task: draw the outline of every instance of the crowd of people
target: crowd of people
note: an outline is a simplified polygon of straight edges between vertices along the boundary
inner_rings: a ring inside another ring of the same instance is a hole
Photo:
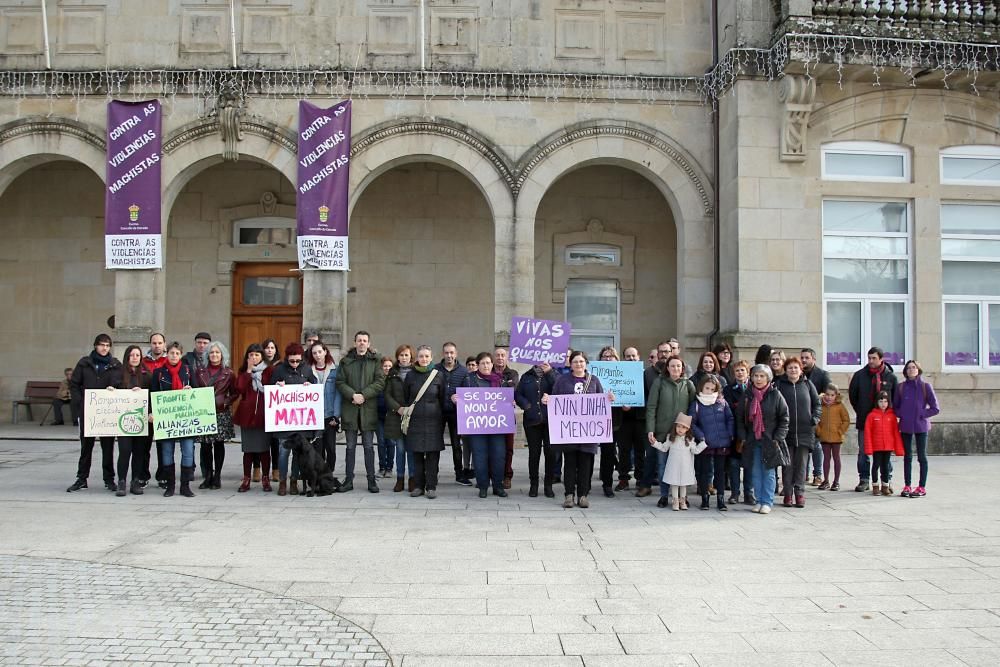
[[[784,507],[804,507],[807,485],[822,491],[840,491],[842,467],[840,450],[852,422],[839,390],[808,347],[794,357],[762,344],[753,364],[736,359],[730,346],[723,343],[701,354],[693,371],[683,360],[677,339],[666,340],[651,351],[643,376],[645,406],[612,408],[613,438],[607,442],[556,444],[549,441],[547,404],[551,395],[601,393],[614,397],[589,370],[587,353],[570,350],[566,368],[537,364],[519,376],[503,347],[459,360],[457,345],[446,341],[436,364],[432,347],[400,345],[392,357],[378,355],[368,332],[360,331],[339,364],[316,332],[306,332],[304,345],[293,341],[281,349],[273,338],[249,345],[235,369],[225,345],[206,332],[197,333],[191,351],[155,332],[145,353],[135,344],[127,347],[119,360],[112,355],[112,340],[106,333],[95,337],[93,351],[67,372],[68,397],[74,419],[79,419],[81,450],[76,477],[68,492],[87,488],[94,446],[100,440],[104,484],[118,496],[141,495],[152,479],[169,495],[194,496],[196,438],[153,440],[153,426],[142,436],[118,437],[118,456],[114,455],[115,438],[84,437],[85,389],[168,391],[201,387],[214,389],[217,433],[197,437],[203,490],[221,489],[226,445],[239,425],[243,470],[238,492],[248,492],[254,484],[279,496],[300,494],[298,464],[285,444],[294,433],[265,431],[265,385],[317,385],[323,387],[323,429],[303,432],[331,472],[337,472],[337,436],[342,430],[347,450],[335,489],[343,494],[354,490],[357,445],[361,444],[368,492],[379,493],[381,479],[394,479],[393,492],[436,498],[447,434],[456,484],[477,487],[479,497],[506,497],[513,479],[514,434],[458,435],[457,389],[513,387],[528,451],[528,497],[556,498],[555,486],[562,485],[563,507],[588,507],[596,459],[604,497],[632,490],[637,498],[659,492],[658,508],[688,510],[688,487],[694,487],[702,510],[710,510],[713,494],[718,512],[742,501],[758,514],[770,514],[780,490]],[[917,360],[906,361],[900,382],[878,346],[869,349],[867,364],[853,374],[847,391],[859,443],[856,491],[892,496],[893,455],[904,457],[903,497],[924,497],[927,483],[927,436],[939,403]],[[601,349],[600,361],[642,361],[637,347]],[[920,466],[917,483],[910,476],[914,453]],[[175,462],[180,450],[180,477]]]

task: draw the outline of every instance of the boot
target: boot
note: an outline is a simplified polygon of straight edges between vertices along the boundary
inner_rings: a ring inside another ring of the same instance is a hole
[[[247,492],[249,490],[251,482],[251,477],[243,477],[240,485],[238,488],[238,492],[241,493]]]
[[[180,494],[185,497],[194,497],[195,495],[190,488],[190,482],[193,481],[195,468],[193,466],[187,467],[181,466],[181,475]]]
[[[295,496],[299,495],[298,481],[297,478],[292,477],[289,481],[289,486],[288,491],[289,495]]]
[[[216,490],[221,490],[221,472],[216,471],[211,479],[211,489]]]
[[[339,492],[344,493],[348,492],[353,491],[353,480],[347,480],[339,487]],[[280,489],[279,494],[280,496]]]
[[[287,496],[287,482],[284,480],[280,480],[277,495],[280,496]]]
[[[261,479],[261,469],[258,467],[254,467],[252,472],[252,476],[251,478],[253,482],[259,482]]]
[[[639,498],[649,496],[651,493],[651,487],[638,487],[635,496]]]
[[[368,491],[371,493],[379,493],[380,490],[374,477],[368,480]],[[413,492],[417,490],[415,484],[413,484],[413,489],[411,492],[411,497],[413,494]]]
[[[568,509],[574,507],[574,497],[571,493],[564,496],[564,501],[562,507]]]
[[[126,480],[118,480],[116,488],[116,497],[122,497],[126,496],[127,492],[126,487]]]
[[[408,491],[411,492],[415,490],[416,486],[414,478],[410,477],[408,480]]]
[[[551,483],[546,482],[543,488],[545,498],[554,498],[555,496]]]
[[[880,484],[877,482],[873,482],[871,486],[873,496],[879,496],[881,495],[881,491]]]
[[[163,474],[164,478],[163,483],[165,484],[163,497],[171,497],[175,494],[176,476],[176,465],[164,465]]]
[[[614,498],[615,496],[613,489],[611,485],[604,485],[602,488],[605,497],[610,498]]]
[[[702,494],[702,502],[700,508],[702,510],[706,510],[710,509],[710,494]]]
[[[719,492],[717,495],[717,507],[718,511],[728,511],[728,509],[725,497],[724,492]]]
[[[272,487],[270,481],[266,476],[261,480],[262,490],[264,492],[272,492]]]
[[[202,483],[197,487],[201,490],[210,489],[212,482],[212,474],[208,473],[204,478]]]
[[[533,498],[538,496],[538,482],[537,478],[533,478],[535,479],[530,480],[528,496]]]
[[[133,479],[130,486],[130,493],[134,495],[143,495],[143,487],[141,482],[137,480]]]
[[[397,478],[395,484],[393,488],[393,492],[402,492],[404,488],[404,482],[403,478]]]

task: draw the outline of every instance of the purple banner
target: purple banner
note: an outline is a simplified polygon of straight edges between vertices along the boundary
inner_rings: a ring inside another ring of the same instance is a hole
[[[299,269],[348,270],[348,219],[349,163],[351,144],[351,101],[344,101],[324,110],[304,101],[299,102],[299,116],[297,195],[297,224]]]
[[[593,394],[550,395],[547,407],[550,443],[555,444],[584,444],[610,442],[613,438],[611,416],[611,407],[606,394]]]
[[[457,409],[458,433],[462,435],[501,434],[515,433],[516,427],[514,408],[514,388],[458,388],[455,393],[458,397]]]
[[[566,366],[567,352],[570,346],[571,328],[569,322],[546,320],[515,316],[512,321],[510,333],[510,362],[537,365],[545,361],[554,367]]]
[[[107,111],[107,164],[105,220],[106,269],[151,269],[162,268],[161,211],[161,108],[158,99],[140,102],[110,101]]]

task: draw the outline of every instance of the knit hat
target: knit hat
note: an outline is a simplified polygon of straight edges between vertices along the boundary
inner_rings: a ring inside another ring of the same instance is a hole
[[[773,381],[773,373],[770,367],[766,365],[762,364],[755,364],[751,369],[750,374],[751,378],[756,373],[764,373],[767,377],[769,381]]]
[[[210,333],[206,332],[200,332],[195,335],[195,340],[201,339],[205,340],[212,341],[212,337]]]
[[[674,423],[680,425],[684,426],[690,429],[692,424],[692,417],[688,415],[683,412],[679,412],[676,418]]]

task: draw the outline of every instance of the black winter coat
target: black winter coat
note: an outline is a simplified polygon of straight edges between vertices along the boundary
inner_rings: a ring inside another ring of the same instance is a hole
[[[418,453],[441,451],[445,449],[443,437],[444,411],[445,401],[449,401],[443,376],[439,371],[424,392],[419,401],[414,402],[421,388],[428,379],[429,372],[420,372],[414,367],[403,382],[403,387],[406,405],[413,406],[406,435],[406,445],[409,450]]]
[[[804,447],[815,449],[817,442],[815,435],[815,428],[819,422],[822,409],[818,393],[812,383],[803,375],[797,383],[793,383],[785,376],[776,382],[776,386],[787,404],[789,415],[789,428],[786,442],[789,448]]]
[[[761,439],[757,442],[776,441],[784,441],[788,433],[789,425],[789,415],[787,403],[779,391],[772,385],[766,389],[762,402],[761,409],[763,418],[764,430]],[[753,447],[748,445],[753,442],[757,441],[750,418],[750,409],[752,397],[752,385],[749,385],[737,407],[736,416],[736,438],[745,442],[742,454],[742,466],[752,465],[753,459]]]
[[[435,368],[443,377],[445,384],[446,396],[447,400],[445,404],[445,413],[449,415],[453,415],[457,412],[457,407],[451,400],[451,396],[455,394],[457,388],[462,386],[468,374],[467,368],[462,363],[456,363],[455,367],[450,371],[447,370],[442,362],[437,364]]]
[[[541,403],[542,394],[551,394],[555,376],[553,370],[538,377],[533,368],[521,376],[515,391],[515,402],[523,411],[523,424],[527,426],[535,426],[547,422],[547,410]]]
[[[283,381],[286,385],[305,384],[317,384],[318,380],[313,372],[312,368],[303,362],[299,362],[298,366],[293,366],[286,361],[282,361],[281,363],[275,366],[265,384],[276,385],[279,381]]]
[[[386,438],[393,440],[402,440],[404,436],[401,430],[401,417],[398,412],[399,408],[407,405],[403,383],[403,379],[398,363],[393,366],[385,377],[383,395],[386,408],[386,413],[384,423],[384,434]],[[412,366],[407,374],[413,374]]]
[[[109,387],[117,387],[121,384],[123,375],[123,367],[120,361],[112,357],[108,366],[100,373],[89,355],[79,360],[73,371],[69,382],[71,398],[71,403],[77,414],[81,415],[81,420],[85,416],[84,395],[84,389],[105,389]]]
[[[856,426],[857,430],[863,430],[868,414],[874,409],[876,393],[872,382],[873,378],[866,366],[854,373],[849,384],[849,400],[856,414]],[[890,365],[886,362],[881,373],[882,390],[888,391],[891,406],[893,403],[897,380]]]
[[[806,377],[813,385],[819,394],[824,393],[831,382],[828,372],[817,366],[813,366],[812,370],[807,372],[804,369],[803,372]]]
[[[168,391],[172,391],[172,381],[168,366],[164,365],[154,371],[150,383],[149,392]],[[193,373],[188,365],[181,362],[178,375],[183,386],[194,387],[194,382]]]

